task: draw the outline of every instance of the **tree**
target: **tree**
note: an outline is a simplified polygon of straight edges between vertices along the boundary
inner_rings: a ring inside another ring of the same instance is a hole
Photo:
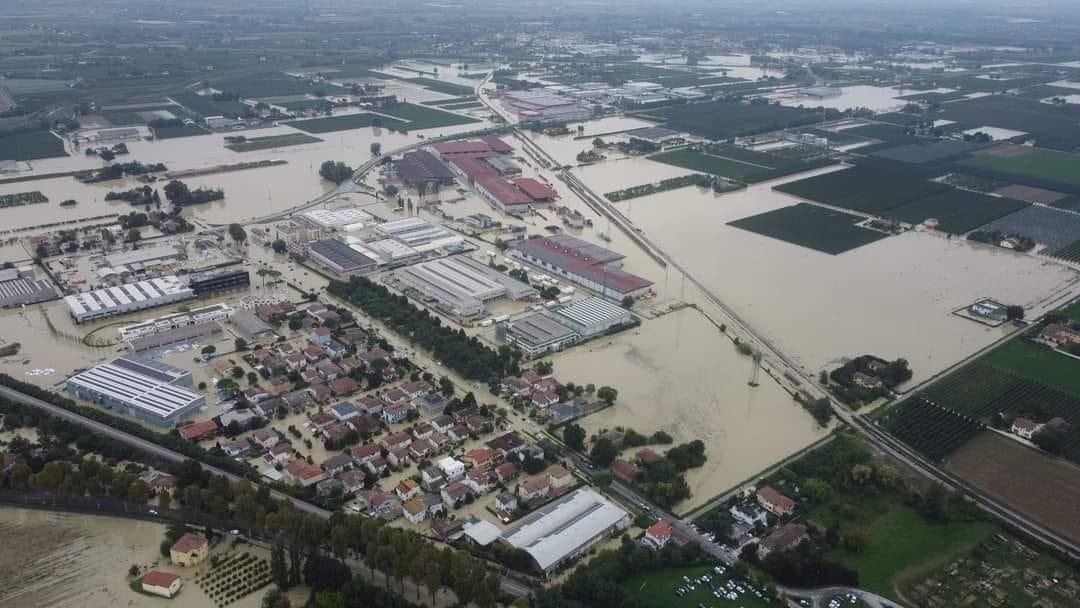
[[[263,598],[261,604],[261,608],[291,608],[288,598],[278,586],[270,590]]]
[[[1057,455],[1060,454],[1065,446],[1066,438],[1065,429],[1059,426],[1045,425],[1032,437],[1033,442],[1046,452]]]
[[[322,163],[320,167],[319,174],[322,178],[339,185],[350,178],[354,172],[353,168],[340,161],[335,162],[329,160]]]
[[[126,240],[129,242],[134,243],[138,242],[141,238],[141,233],[138,228],[130,228],[127,233]]]
[[[1009,321],[1023,320],[1025,316],[1025,308],[1021,305],[1010,305],[1006,307],[1006,316]]]
[[[455,389],[454,385],[451,379],[445,376],[444,376],[439,379],[439,389],[443,396],[448,398],[453,396]]]
[[[589,455],[590,459],[599,467],[605,468],[611,465],[618,455],[619,451],[612,441],[606,438],[600,438],[594,443]]]
[[[234,347],[236,351],[243,351],[247,350],[248,346],[246,340],[239,337],[234,340]]]
[[[158,505],[160,509],[169,509],[171,505],[172,496],[168,490],[161,490],[158,496]]]
[[[626,295],[621,299],[621,304],[624,308],[628,309],[632,308],[635,300],[632,296]]]
[[[601,400],[608,405],[612,405],[616,400],[618,395],[617,390],[609,386],[603,386],[597,390],[596,396]]]
[[[287,243],[281,239],[277,239],[272,242],[271,247],[274,252],[278,254],[284,254],[287,250]]]
[[[585,450],[584,441],[586,436],[586,432],[580,425],[573,423],[568,423],[563,430],[563,441],[572,449],[581,452]]]
[[[801,493],[805,497],[811,502],[817,504],[823,503],[831,494],[832,489],[829,483],[824,480],[816,478],[808,478],[802,485],[800,489]]]
[[[212,345],[206,345],[201,350],[202,355],[213,355],[216,351],[216,346]]]
[[[228,234],[233,241],[239,244],[243,244],[247,238],[246,232],[240,224],[236,223],[233,223],[228,226]]]
[[[380,155],[381,151],[381,142],[372,142],[370,145],[370,151],[372,156],[376,156]]]

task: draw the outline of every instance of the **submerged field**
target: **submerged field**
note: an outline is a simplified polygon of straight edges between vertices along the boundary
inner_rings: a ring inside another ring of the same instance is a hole
[[[730,222],[729,225],[800,246],[835,255],[884,238],[886,234],[855,226],[861,217],[848,214],[805,203],[782,208]]]
[[[709,147],[708,151],[686,148],[665,152],[647,157],[651,160],[749,183],[756,183],[833,164],[837,162],[827,157],[807,159],[805,152],[797,150],[794,156],[782,156],[757,152],[733,146],[714,144]]]
[[[248,138],[242,142],[227,144],[225,147],[235,152],[246,152],[288,146],[322,142],[321,139],[301,133],[294,133],[274,136],[254,137]]]
[[[936,229],[953,234],[963,234],[992,221],[1030,206],[1026,203],[1001,197],[996,197],[959,189],[949,189],[885,211],[884,215],[908,224],[920,224],[931,217],[939,221]]]
[[[888,210],[950,189],[949,186],[931,182],[904,174],[875,168],[857,166],[843,171],[832,172],[776,186],[776,190],[813,201],[871,214],[881,214]]]
[[[1080,155],[1038,148],[1022,149],[1022,153],[1014,155],[977,154],[958,163],[962,165],[986,169],[1002,173],[1076,185],[1080,186]]]
[[[743,104],[735,102],[716,101],[707,103],[689,104],[658,109],[647,112],[643,115],[662,122],[667,126],[673,129],[686,131],[712,139],[725,139],[750,135],[785,128],[790,128],[813,123],[817,118],[817,113],[812,110],[797,109],[770,104]]]
[[[39,130],[0,137],[0,160],[32,160],[67,156],[62,140],[49,131],[45,130]]]
[[[303,120],[291,121],[282,123],[309,133],[325,133],[374,126],[381,126],[391,128],[400,129],[406,126],[404,122],[370,113],[357,113]]]

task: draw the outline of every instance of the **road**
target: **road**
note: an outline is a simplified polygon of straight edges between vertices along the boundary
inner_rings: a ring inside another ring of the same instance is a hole
[[[872,592],[856,588],[836,586],[810,590],[778,586],[777,590],[787,595],[810,599],[813,608],[824,608],[828,599],[837,595],[853,594],[872,608],[903,608],[902,605]],[[789,599],[789,606],[801,608],[801,605]]]

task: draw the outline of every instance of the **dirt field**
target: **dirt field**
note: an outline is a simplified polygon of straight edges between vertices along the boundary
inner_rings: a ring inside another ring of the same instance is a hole
[[[1074,540],[1080,540],[1080,518],[1076,518],[1077,506],[1080,502],[1080,468],[1061,460],[1052,459],[1018,442],[987,431],[967,443],[952,455],[947,466],[949,470],[1041,523]]]
[[[1034,187],[1014,184],[995,190],[994,193],[1005,197],[1028,202],[1045,204],[1050,205],[1067,196],[1066,194]]]

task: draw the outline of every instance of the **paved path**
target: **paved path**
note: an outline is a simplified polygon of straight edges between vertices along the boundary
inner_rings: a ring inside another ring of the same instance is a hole
[[[827,608],[827,601],[832,597],[838,595],[853,594],[872,608],[904,608],[902,605],[872,592],[856,588],[838,586],[826,587],[818,589],[802,589],[778,586],[777,590],[787,595],[810,599],[814,608]],[[801,608],[805,608],[796,602],[789,600],[789,606]],[[850,605],[845,601],[844,605]]]

